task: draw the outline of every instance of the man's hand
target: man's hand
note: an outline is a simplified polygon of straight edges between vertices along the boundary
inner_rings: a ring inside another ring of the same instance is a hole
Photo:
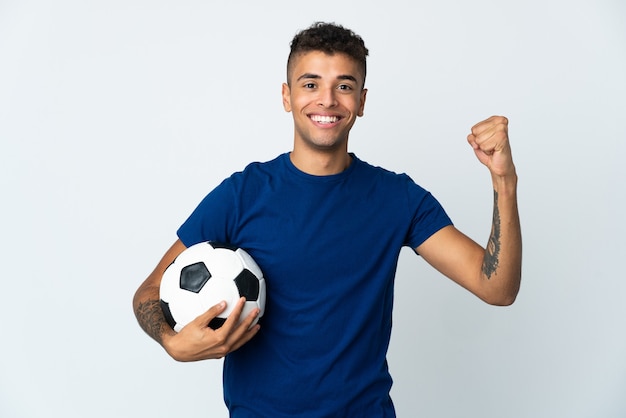
[[[163,346],[171,357],[182,362],[221,358],[245,344],[257,333],[260,328],[258,324],[251,326],[254,320],[259,315],[259,309],[255,310],[240,322],[239,320],[246,298],[241,298],[224,324],[215,331],[208,327],[209,322],[226,309],[226,303],[222,302],[214,306],[185,326],[180,332],[163,337]]]
[[[472,147],[479,161],[486,166],[494,177],[507,177],[515,175],[515,169],[512,158],[508,135],[508,118],[501,116],[493,116],[475,125],[471,128],[471,132],[467,137],[468,142]]]

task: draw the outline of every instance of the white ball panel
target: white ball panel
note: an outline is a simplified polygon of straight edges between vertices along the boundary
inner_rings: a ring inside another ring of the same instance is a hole
[[[173,295],[178,291],[180,291],[179,283],[180,271],[180,267],[176,264],[171,264],[165,271],[162,277],[160,288],[160,298],[167,302],[172,299]]]
[[[170,309],[176,323],[175,331],[179,331],[187,324],[193,320],[198,316],[198,312],[202,312],[202,306],[197,294],[179,288],[176,293],[168,302]]]
[[[218,316],[221,317],[226,318],[232,311],[240,296],[237,288],[232,279],[228,279],[221,277],[212,277],[205,285],[198,295],[198,298],[204,311],[215,305],[224,299],[227,304],[226,308],[223,313]]]
[[[187,265],[193,264],[200,261],[203,261],[215,251],[207,242],[202,242],[189,247],[180,254],[178,256],[175,261],[175,264],[179,265],[181,269]]]
[[[260,309],[259,317],[263,316],[265,308],[266,298],[266,282],[264,278],[260,278],[259,283],[259,297],[257,301],[257,303]]]
[[[217,248],[204,256],[204,261],[213,277],[229,278],[231,279],[237,276],[243,269],[243,265],[239,257],[231,250],[223,248]]]
[[[241,258],[242,264],[259,278],[264,277],[260,268],[254,260],[244,249],[238,248],[235,253]]]

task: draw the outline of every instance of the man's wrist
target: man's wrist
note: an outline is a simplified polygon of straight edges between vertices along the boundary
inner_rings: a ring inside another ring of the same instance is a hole
[[[495,193],[496,192],[501,196],[512,195],[516,194],[518,178],[514,169],[512,173],[504,176],[492,176],[492,182]]]

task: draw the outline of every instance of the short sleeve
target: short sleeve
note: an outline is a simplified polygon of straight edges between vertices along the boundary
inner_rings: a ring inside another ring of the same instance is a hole
[[[415,249],[425,241],[432,235],[444,227],[453,224],[451,220],[438,200],[429,192],[423,189],[411,180],[408,188],[410,210],[412,210],[412,221],[404,244]]]
[[[177,232],[178,237],[187,247],[200,242],[212,240],[222,242],[229,242],[229,227],[233,225],[236,214],[236,202],[233,191],[231,178],[225,180],[208,194],[204,198],[187,219],[180,227]]]

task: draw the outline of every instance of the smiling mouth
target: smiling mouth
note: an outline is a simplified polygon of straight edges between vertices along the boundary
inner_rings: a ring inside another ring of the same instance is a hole
[[[311,115],[310,118],[313,121],[322,124],[330,124],[335,123],[340,120],[340,117],[336,116],[331,116],[315,115]]]

